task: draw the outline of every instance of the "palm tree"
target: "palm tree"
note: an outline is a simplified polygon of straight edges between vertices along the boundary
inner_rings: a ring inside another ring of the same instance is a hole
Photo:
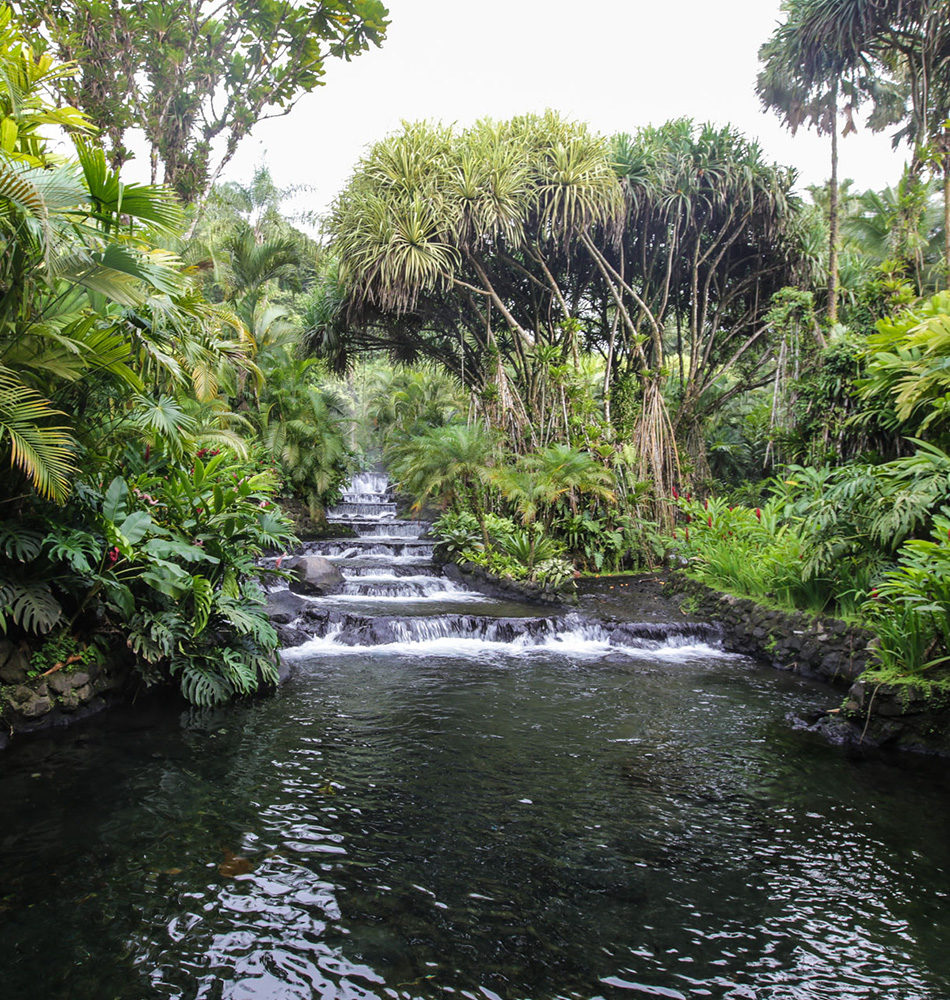
[[[939,188],[935,181],[921,182],[910,171],[906,171],[896,187],[888,187],[880,191],[869,190],[858,196],[853,209],[843,221],[843,235],[859,249],[863,260],[878,266],[891,262],[908,269],[914,275],[916,288],[922,293],[936,290],[942,277],[944,236],[943,230],[944,208],[940,203]]]
[[[805,47],[797,27],[795,4],[784,5],[789,18],[777,28],[771,39],[759,49],[759,60],[764,65],[758,76],[757,91],[764,109],[776,111],[794,136],[802,124],[830,137],[831,172],[828,184],[828,246],[827,315],[829,327],[836,325],[838,312],[839,196],[838,167],[838,133],[839,101],[843,91],[847,98],[843,137],[856,130],[852,113],[860,98],[860,91],[844,75],[843,59],[818,46]]]
[[[524,456],[513,466],[499,465],[492,471],[491,480],[505,498],[514,504],[526,525],[534,521],[540,513],[545,529],[549,529],[559,508],[566,505],[574,515],[578,512],[578,504],[585,496],[612,503],[616,499],[614,493],[615,481],[611,472],[587,453],[563,444],[552,444],[541,450]]]
[[[302,497],[308,505],[313,519],[347,477],[350,452],[346,445],[343,426],[347,418],[343,400],[332,391],[316,386],[312,380],[317,362],[313,359],[301,360],[287,355],[280,364],[270,368],[257,411],[251,418],[258,425],[264,447],[280,465],[284,476],[294,493]]]
[[[414,509],[418,510],[430,499],[444,506],[467,501],[478,522],[487,546],[488,536],[481,494],[484,486],[489,480],[494,462],[496,435],[482,423],[454,424],[443,427],[432,428],[423,434],[406,438],[391,446],[387,456],[390,469],[397,481],[398,488],[414,497]]]
[[[19,469],[34,490],[59,502],[66,498],[75,475],[75,414],[63,421],[65,397],[82,383],[108,375],[135,392],[143,387],[134,365],[130,314],[158,296],[170,307],[186,286],[173,257],[149,244],[149,237],[173,230],[182,214],[169,191],[149,185],[123,184],[105,162],[104,153],[81,138],[91,127],[77,111],[50,106],[41,94],[44,83],[67,71],[45,56],[36,57],[15,32],[6,8],[0,11],[0,116],[16,125],[0,154],[0,282],[5,290],[0,302],[0,453]],[[53,123],[64,127],[75,146],[75,160],[69,164],[49,157],[40,129]],[[16,496],[19,484],[13,481],[3,492]]]
[[[515,465],[499,465],[491,472],[491,482],[517,510],[526,528],[535,522],[540,515],[545,534],[549,534],[558,509],[566,505],[574,515],[578,512],[578,504],[585,496],[612,503],[616,498],[614,492],[615,480],[612,474],[589,454],[562,444],[552,444],[541,450],[524,456]],[[533,566],[536,535],[533,531],[529,537],[530,550],[528,563]]]
[[[815,67],[816,78],[831,65],[858,82],[875,98],[875,109],[868,123],[877,131],[899,122],[903,125],[893,138],[895,145],[906,140],[913,150],[911,169],[918,176],[928,167],[943,177],[945,220],[944,269],[950,283],[950,130],[946,124],[950,116],[950,21],[945,0],[788,0],[802,52],[809,57],[822,53],[826,62]]]

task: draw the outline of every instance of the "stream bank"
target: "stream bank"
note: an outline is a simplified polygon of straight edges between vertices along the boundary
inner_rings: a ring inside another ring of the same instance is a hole
[[[950,695],[925,683],[875,684],[863,677],[865,670],[879,666],[875,635],[865,628],[833,618],[779,610],[715,590],[679,572],[623,577],[600,577],[581,581],[578,597],[580,607],[589,613],[608,613],[626,620],[655,618],[712,621],[721,626],[723,647],[731,652],[740,653],[784,671],[819,679],[844,692],[844,697],[825,714],[803,723],[833,742],[905,750],[950,756]]]
[[[124,701],[135,687],[132,655],[124,650],[115,651],[100,662],[75,663],[41,676],[33,676],[28,655],[9,640],[0,637],[0,750],[4,749],[13,735],[34,733],[52,727],[67,726],[96,714],[114,703]]]

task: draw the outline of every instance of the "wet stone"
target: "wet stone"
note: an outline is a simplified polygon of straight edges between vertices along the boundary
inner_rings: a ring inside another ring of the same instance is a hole
[[[72,689],[73,685],[71,676],[60,671],[49,675],[48,682],[49,688],[57,694],[64,695]]]
[[[50,712],[52,708],[52,703],[48,696],[37,696],[30,699],[30,701],[20,706],[19,710],[20,714],[27,718],[36,718],[44,715]]]
[[[7,684],[22,684],[27,678],[29,667],[29,659],[14,643],[7,639],[0,639],[0,682]]]

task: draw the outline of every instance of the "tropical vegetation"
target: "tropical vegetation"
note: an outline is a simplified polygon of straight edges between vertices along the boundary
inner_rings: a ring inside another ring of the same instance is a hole
[[[192,701],[206,705],[274,682],[278,639],[263,613],[260,554],[290,550],[294,532],[280,505],[305,508],[315,523],[352,472],[381,462],[395,480],[409,515],[432,518],[441,556],[564,592],[582,575],[677,567],[717,587],[789,607],[853,617],[876,630],[887,669],[917,677],[948,670],[950,479],[950,26],[945,0],[784,0],[782,21],[760,51],[759,99],[793,131],[810,126],[829,139],[830,182],[799,194],[794,169],[768,162],[758,144],[731,128],[683,119],[605,137],[552,111],[458,127],[412,122],[370,147],[336,200],[319,241],[309,219],[291,218],[266,167],[245,183],[219,183],[220,171],[258,119],[285,112],[318,81],[328,57],[350,58],[383,40],[388,12],[374,0],[297,4],[29,4],[0,8],[0,458],[11,471],[0,486],[0,630],[39,657],[97,642],[126,648],[146,683],[173,680]],[[889,130],[910,151],[906,172],[883,191],[858,191],[840,172],[839,138],[860,127]],[[122,180],[135,128],[151,147],[152,184]],[[51,129],[66,137],[70,154],[52,154]]]

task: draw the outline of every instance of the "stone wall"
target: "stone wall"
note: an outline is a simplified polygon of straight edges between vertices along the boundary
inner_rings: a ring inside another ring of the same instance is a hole
[[[724,645],[731,651],[741,653],[772,664],[776,668],[819,678],[837,685],[851,684],[869,665],[878,662],[874,651],[875,637],[867,630],[832,618],[770,609],[748,599],[739,598],[716,591],[679,573],[670,575],[669,586],[681,595],[680,606],[699,617],[722,624],[724,632]]]
[[[9,640],[0,638],[0,748],[4,747],[12,735],[31,732],[57,725],[64,725],[96,713],[129,687],[132,661],[126,656],[115,656],[103,663],[75,664],[40,677],[31,677],[29,657]]]
[[[848,690],[842,706],[813,722],[811,727],[833,741],[868,746],[898,748],[950,756],[950,694],[925,684],[875,685],[861,676],[866,668],[880,665],[875,651],[876,639],[870,631],[832,618],[769,609],[747,599],[733,597],[714,590],[677,572],[671,575],[669,586],[679,594],[680,606],[705,619],[722,624],[724,645],[731,651],[743,653],[779,668],[818,678]]]

